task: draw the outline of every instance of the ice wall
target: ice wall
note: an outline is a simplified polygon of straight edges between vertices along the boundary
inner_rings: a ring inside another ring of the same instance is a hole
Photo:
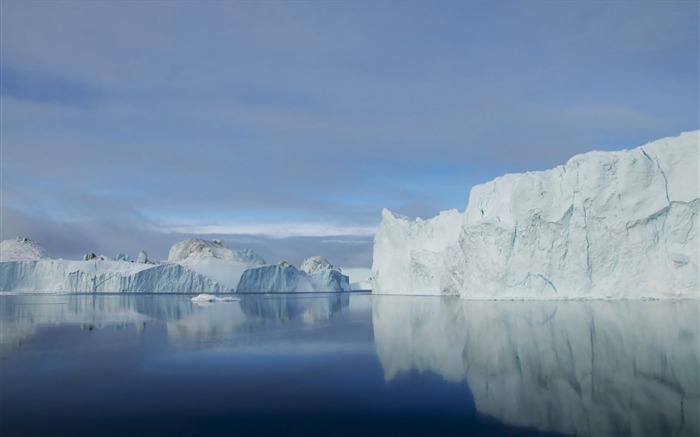
[[[455,212],[444,213],[430,220],[411,222],[384,211],[381,224],[375,239],[373,269],[376,293],[395,294],[454,294],[470,299],[698,298],[698,246],[699,179],[698,172],[698,131],[656,141],[635,149],[616,152],[593,152],[575,156],[564,165],[546,171],[507,175],[473,188],[466,210],[457,221]]]
[[[0,291],[31,292],[167,292],[194,293],[220,293],[233,291],[210,279],[176,264],[138,264],[122,261],[103,261],[99,260],[83,261],[48,260],[36,260],[34,261],[16,261],[0,262]]]
[[[270,292],[301,292],[324,291],[350,291],[349,277],[342,274],[339,268],[335,267],[323,258],[316,256],[304,260],[300,270],[286,262],[281,262],[277,265],[273,265],[253,268],[244,272],[237,288],[237,292],[245,293]]]
[[[407,371],[433,372],[450,381],[467,381],[478,410],[508,424],[573,435],[698,435],[700,431],[700,382],[698,305],[687,301],[581,301],[513,302],[469,301],[451,297],[373,296],[373,320],[375,344],[387,381]]]

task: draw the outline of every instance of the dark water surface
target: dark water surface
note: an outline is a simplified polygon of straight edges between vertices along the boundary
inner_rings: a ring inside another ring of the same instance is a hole
[[[182,295],[0,295],[0,436],[25,435],[626,435],[699,435],[699,302],[467,302],[451,298],[427,297],[372,296],[366,293],[243,295],[240,301],[197,305]]]

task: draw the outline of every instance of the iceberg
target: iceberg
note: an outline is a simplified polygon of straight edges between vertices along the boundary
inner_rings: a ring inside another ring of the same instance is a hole
[[[299,270],[290,264],[284,261],[276,265],[270,265],[249,269],[244,272],[239,283],[236,291],[239,293],[257,293],[280,292],[310,292],[314,291],[314,287],[308,275],[304,272]]]
[[[301,265],[300,270],[308,274],[313,285],[316,291],[350,291],[349,277],[343,274],[340,268],[333,265],[325,259],[319,256],[313,256],[303,261]]]
[[[131,292],[135,293],[144,292],[203,293],[226,293],[232,290],[202,275],[187,269],[177,264],[142,264],[120,261],[101,261],[36,260],[34,261],[9,261],[0,263],[0,291],[29,292]]]
[[[223,297],[210,294],[200,294],[190,299],[193,302],[199,304],[206,304],[216,302],[236,302],[240,301],[240,298],[231,296],[223,296]]]
[[[244,271],[256,267],[262,266],[266,264],[264,259],[249,249],[239,250],[228,249],[221,240],[207,240],[195,238],[181,241],[173,245],[169,251],[168,262],[176,263],[193,271],[212,279],[230,289],[235,290]]]
[[[0,241],[0,261],[28,261],[45,259],[49,258],[45,250],[41,245],[30,239],[23,237],[17,237],[16,239]]]
[[[149,262],[148,256],[146,251],[145,250],[141,250],[138,255],[136,263],[145,264]]]
[[[349,277],[342,274],[340,270],[321,257],[315,256],[302,261],[301,270],[288,263],[283,261],[276,265],[271,265],[253,268],[245,271],[242,276],[237,288],[238,293],[297,292],[334,291],[350,291]]]
[[[698,160],[699,130],[656,141],[633,149],[614,152],[596,151],[575,156],[564,165],[544,171],[505,175],[487,183],[473,187],[465,212],[447,211],[432,219],[411,221],[383,210],[381,223],[375,238],[373,260],[374,294],[456,295],[469,299],[642,299],[699,297],[699,253],[698,219],[700,207]]]
[[[221,284],[212,279],[178,264],[170,263],[137,263],[108,260],[104,257],[92,257],[88,260],[65,260],[48,258],[43,248],[37,243],[25,238],[19,238],[15,240],[6,240],[1,243],[2,257],[0,264],[0,291],[7,292],[135,292],[216,293],[232,292],[232,289]]]

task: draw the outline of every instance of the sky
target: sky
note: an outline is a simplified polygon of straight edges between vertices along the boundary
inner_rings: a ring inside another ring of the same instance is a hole
[[[232,249],[252,248],[270,262],[285,260],[298,265],[305,257],[320,255],[345,268],[370,268],[373,239],[384,207],[412,218],[429,218],[446,209],[465,210],[471,187],[503,174],[550,168],[581,152],[629,148],[699,128],[699,2],[397,1],[175,1],[1,1],[0,234],[3,240],[21,235],[38,241],[52,257],[80,258],[86,251],[113,255],[147,250],[151,258],[165,259],[171,245],[187,237],[220,238]]]

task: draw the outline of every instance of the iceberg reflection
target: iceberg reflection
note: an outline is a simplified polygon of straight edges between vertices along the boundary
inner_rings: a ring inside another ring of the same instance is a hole
[[[434,372],[451,381],[467,380],[478,411],[513,425],[578,435],[699,435],[699,393],[700,375],[698,322],[699,310],[697,301],[491,302],[468,301],[445,297],[373,296],[373,321],[376,349],[387,379],[409,370]]]
[[[216,342],[239,330],[253,330],[265,320],[273,319],[278,322],[297,320],[306,325],[329,320],[333,314],[349,305],[349,295],[345,293],[314,294],[309,296],[280,294],[271,296],[259,295],[242,295],[239,302],[219,302],[208,305],[199,305],[190,301],[189,296],[164,295],[106,295],[76,294],[48,295],[44,294],[8,295],[0,296],[0,343],[4,351],[10,351],[35,335],[39,328],[62,325],[79,325],[85,332],[109,327],[120,329],[133,324],[139,333],[150,323],[165,324],[168,338],[178,341],[193,342]]]

